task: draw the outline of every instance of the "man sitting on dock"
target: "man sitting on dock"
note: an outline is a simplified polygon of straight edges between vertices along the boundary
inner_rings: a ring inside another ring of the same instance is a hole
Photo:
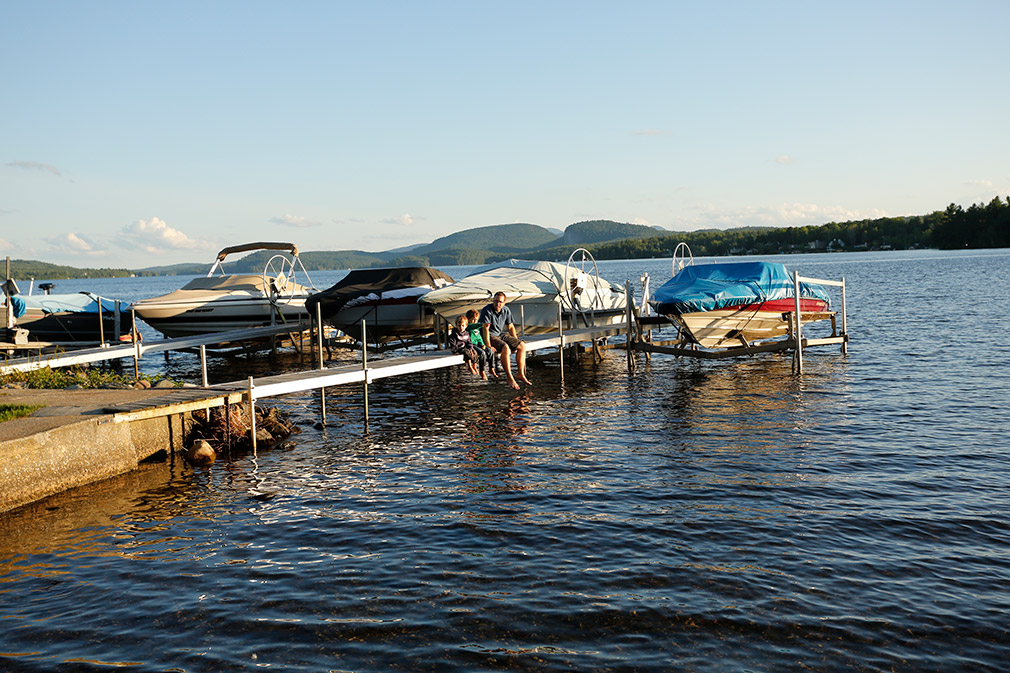
[[[479,321],[482,325],[482,333],[484,341],[500,354],[500,359],[510,386],[515,389],[519,389],[519,385],[511,372],[510,353],[515,351],[519,379],[528,385],[532,385],[531,381],[527,378],[525,361],[526,355],[526,343],[518,338],[510,309],[506,307],[506,294],[500,291],[494,294],[492,303],[481,309]]]

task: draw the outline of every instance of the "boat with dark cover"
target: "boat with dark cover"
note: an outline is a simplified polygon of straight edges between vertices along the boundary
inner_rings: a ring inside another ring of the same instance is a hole
[[[434,332],[434,313],[429,307],[418,304],[418,298],[433,290],[451,285],[454,281],[448,274],[427,266],[414,267],[376,268],[351,270],[347,276],[331,287],[308,297],[305,304],[309,314],[315,316],[317,304],[323,320],[355,339],[361,340],[361,321],[365,321],[368,343],[380,343],[421,338]]]

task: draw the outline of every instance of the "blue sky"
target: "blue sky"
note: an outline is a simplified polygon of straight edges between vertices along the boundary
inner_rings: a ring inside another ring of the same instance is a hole
[[[219,247],[254,240],[289,240],[306,250],[387,250],[479,226],[523,221],[557,229],[589,218],[641,223],[678,231],[751,225],[787,226],[924,213],[1010,195],[1009,2],[373,2],[0,2],[0,254],[84,266],[140,267],[210,259]]]

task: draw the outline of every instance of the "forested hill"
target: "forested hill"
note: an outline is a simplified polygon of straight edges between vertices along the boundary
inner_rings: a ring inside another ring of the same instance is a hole
[[[559,239],[557,235],[541,226],[523,223],[493,225],[469,229],[440,238],[427,245],[417,247],[409,252],[414,256],[422,256],[431,252],[455,249],[478,249],[504,253],[512,253],[530,250]]]
[[[130,277],[135,274],[130,270],[110,268],[79,268],[48,263],[34,260],[11,259],[10,276],[18,281],[20,286],[22,280],[34,279],[53,280],[76,278]],[[28,288],[22,288],[26,293]],[[1,267],[0,271],[5,271]]]
[[[591,244],[625,239],[653,237],[668,234],[668,231],[642,225],[631,224],[605,220],[595,220],[576,223],[568,226],[560,239],[556,239],[540,248],[550,248],[562,246],[576,247]]]
[[[715,256],[801,252],[818,252],[921,248],[931,247],[940,249],[997,248],[1010,247],[1010,197],[1005,201],[997,197],[987,204],[974,205],[966,209],[952,203],[946,210],[925,215],[853,221],[812,226],[780,228],[752,228],[687,232],[652,237],[586,245],[597,259],[628,259],[669,256],[679,241],[687,242],[696,256]],[[569,245],[539,251],[543,259],[566,259],[571,250]]]

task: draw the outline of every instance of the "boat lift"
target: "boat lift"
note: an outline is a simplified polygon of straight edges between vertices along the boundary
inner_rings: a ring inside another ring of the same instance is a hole
[[[739,346],[715,349],[703,348],[680,335],[673,341],[656,342],[652,341],[651,327],[664,328],[675,324],[663,315],[648,315],[649,281],[648,275],[642,276],[643,292],[643,315],[636,316],[634,334],[629,336],[627,343],[629,369],[634,370],[633,352],[656,353],[703,359],[717,359],[793,349],[793,372],[801,375],[803,371],[803,349],[813,346],[839,345],[842,353],[847,353],[849,338],[847,327],[846,285],[844,276],[840,281],[804,277],[793,271],[795,310],[783,313],[783,318],[788,322],[789,330],[785,337],[759,342],[743,343]],[[800,312],[800,283],[813,283],[841,288],[840,327],[837,312]],[[803,324],[827,319],[831,320],[831,335],[812,339],[803,336]]]

